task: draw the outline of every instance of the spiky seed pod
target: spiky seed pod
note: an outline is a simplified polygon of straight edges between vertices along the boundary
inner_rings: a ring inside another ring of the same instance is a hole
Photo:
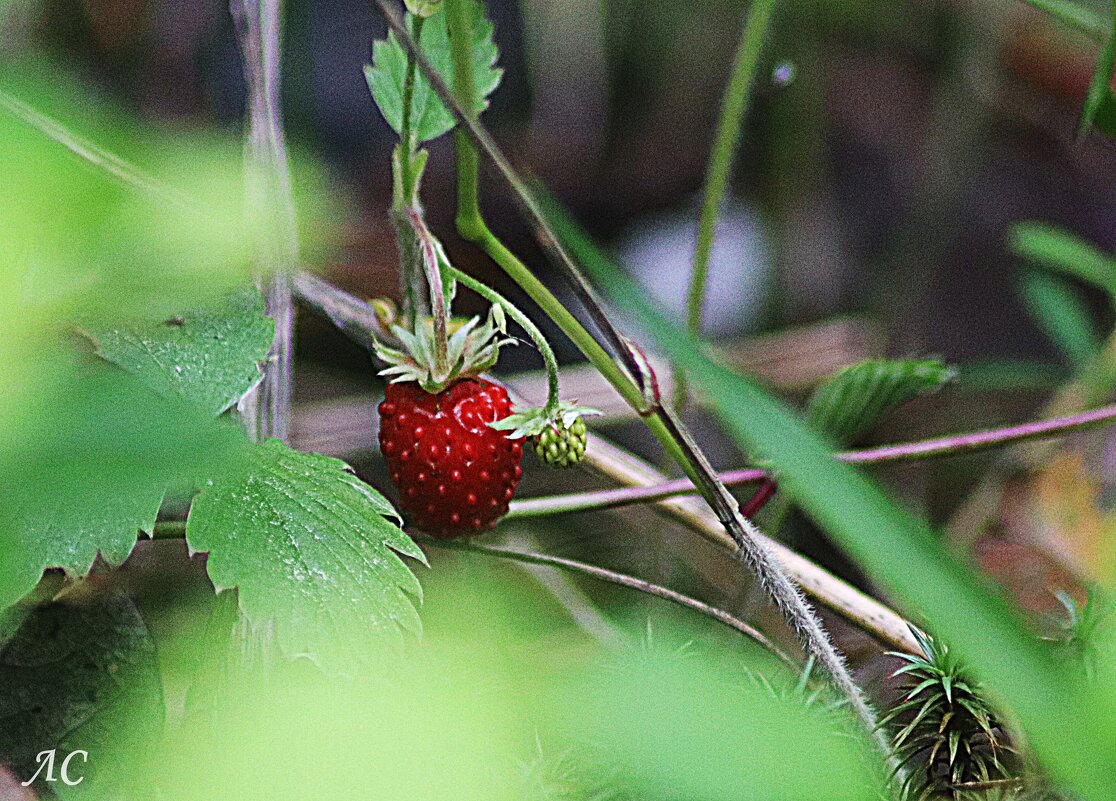
[[[601,414],[598,410],[561,401],[553,412],[544,408],[514,408],[513,414],[490,426],[499,430],[510,431],[509,438],[516,439],[523,437],[528,439],[539,459],[549,466],[560,468],[569,467],[581,461],[585,454],[588,440],[587,429],[583,416]]]
[[[1012,778],[1012,773],[1006,763],[1016,754],[982,695],[980,686],[967,679],[959,662],[946,646],[922,632],[911,628],[923,654],[917,655],[898,653],[891,654],[907,662],[892,675],[902,677],[906,695],[881,720],[881,726],[894,726],[892,742],[900,763],[907,770],[902,789],[905,798],[920,801],[935,798],[960,798],[956,786],[979,782],[991,782]]]

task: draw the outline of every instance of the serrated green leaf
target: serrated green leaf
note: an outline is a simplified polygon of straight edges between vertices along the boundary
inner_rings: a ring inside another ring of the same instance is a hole
[[[399,553],[426,563],[422,552],[400,528],[398,514],[383,496],[355,476],[341,460],[295,451],[274,439],[252,447],[240,465],[213,480],[193,502],[187,524],[186,540],[193,551],[208,551],[208,572],[217,588],[239,587],[240,606],[252,622],[263,625],[273,621],[280,649],[290,657],[307,656],[331,671],[345,669],[374,631],[416,630],[421,626],[411,598],[421,598],[421,587]]]
[[[1009,235],[1009,248],[1016,254],[1041,266],[1087,282],[1104,290],[1116,300],[1116,259],[1093,245],[1070,233],[1050,225],[1036,222],[1022,222],[1013,226]]]
[[[98,552],[109,562],[119,563],[131,552],[140,530],[150,530],[164,491],[168,486],[192,486],[210,473],[224,468],[247,443],[242,432],[228,421],[217,419],[178,399],[158,397],[132,376],[100,361],[87,365],[55,362],[45,357],[37,363],[52,394],[35,394],[38,404],[0,411],[0,484],[7,498],[0,506],[0,607],[10,605],[32,589],[46,567],[63,567],[76,574],[85,574]]]
[[[403,90],[407,69],[407,55],[395,35],[390,32],[386,40],[378,40],[373,45],[373,63],[365,67],[365,76],[374,99],[385,119],[397,133],[401,133],[403,114]],[[473,20],[473,61],[478,103],[474,110],[478,115],[488,107],[487,98],[499,85],[504,70],[495,66],[499,53],[493,39],[493,26],[485,16],[483,5],[475,0],[470,0],[467,4]],[[454,127],[454,118],[435,94],[428,82],[420,72],[416,74],[412,109],[412,127],[418,143],[437,138]],[[422,30],[421,47],[434,68],[449,85],[453,86],[453,67],[448,38],[446,13],[438,13],[426,20]],[[407,25],[412,27],[412,16],[407,14]]]
[[[938,360],[889,359],[872,359],[844,368],[832,376],[814,392],[807,406],[807,419],[816,430],[825,434],[838,445],[851,445],[882,417],[902,404],[918,396],[935,392],[955,377],[956,371]]]
[[[1027,310],[1066,359],[1076,368],[1081,368],[1099,353],[1101,343],[1088,310],[1079,294],[1062,280],[1039,272],[1029,271],[1022,276],[1020,289],[1027,306]]]
[[[24,540],[33,546],[43,567],[61,567],[70,575],[83,576],[88,573],[98,553],[111,565],[120,565],[133,550],[140,532],[151,534],[164,496],[162,488],[146,486],[146,482],[140,482],[133,491],[119,495],[94,498],[77,507],[68,503],[23,505],[16,501],[12,517],[17,519]]]
[[[56,747],[55,781],[47,785],[41,774],[35,788],[70,798],[100,798],[149,797],[121,787],[134,779],[127,759],[147,750],[161,733],[164,711],[162,684],[154,643],[133,602],[125,597],[117,596],[79,604],[53,603],[31,609],[14,635],[0,647],[0,764],[9,765],[22,780],[29,780],[37,771],[36,755]],[[77,748],[88,752],[88,759],[75,758],[69,766],[68,777],[82,782],[71,787],[58,780],[62,760]]]
[[[215,415],[223,412],[261,379],[259,365],[266,357],[274,335],[274,322],[265,316],[263,299],[255,287],[229,295],[225,302],[167,320],[116,327],[94,328],[90,332],[102,357],[128,371],[157,393],[167,396],[180,396]]]

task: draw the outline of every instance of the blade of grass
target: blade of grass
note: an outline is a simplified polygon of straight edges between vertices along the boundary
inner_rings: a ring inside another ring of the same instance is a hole
[[[1050,15],[1064,24],[1081,32],[1098,42],[1104,43],[1109,35],[1108,27],[1102,17],[1091,10],[1069,0],[1022,0],[1027,4]]]

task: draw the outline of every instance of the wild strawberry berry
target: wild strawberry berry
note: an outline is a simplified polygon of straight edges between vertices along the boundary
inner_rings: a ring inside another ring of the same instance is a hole
[[[521,477],[522,439],[511,439],[488,425],[511,415],[511,403],[505,388],[479,378],[464,378],[433,394],[413,382],[390,383],[380,407],[380,447],[388,465],[390,477],[399,492],[401,509],[409,513],[414,523],[431,535],[444,538],[473,534],[491,529],[506,512]]]

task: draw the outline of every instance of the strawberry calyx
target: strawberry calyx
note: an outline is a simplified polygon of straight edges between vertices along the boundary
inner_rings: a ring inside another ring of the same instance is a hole
[[[378,374],[389,378],[389,383],[415,382],[427,392],[437,394],[460,379],[476,377],[490,369],[497,363],[501,346],[516,344],[516,340],[507,335],[506,317],[501,307],[493,305],[483,323],[480,317],[474,317],[454,327],[446,342],[446,358],[441,366],[435,358],[436,336],[435,326],[432,320],[417,320],[412,331],[393,324],[391,331],[401,345],[396,347],[377,341],[374,348],[377,355],[388,366]]]
[[[498,421],[488,424],[491,428],[502,431],[509,431],[508,439],[527,438],[539,459],[549,466],[562,468],[569,467],[581,461],[584,456],[587,445],[587,428],[583,417],[603,414],[599,410],[562,401],[551,407],[513,407],[512,414]]]

